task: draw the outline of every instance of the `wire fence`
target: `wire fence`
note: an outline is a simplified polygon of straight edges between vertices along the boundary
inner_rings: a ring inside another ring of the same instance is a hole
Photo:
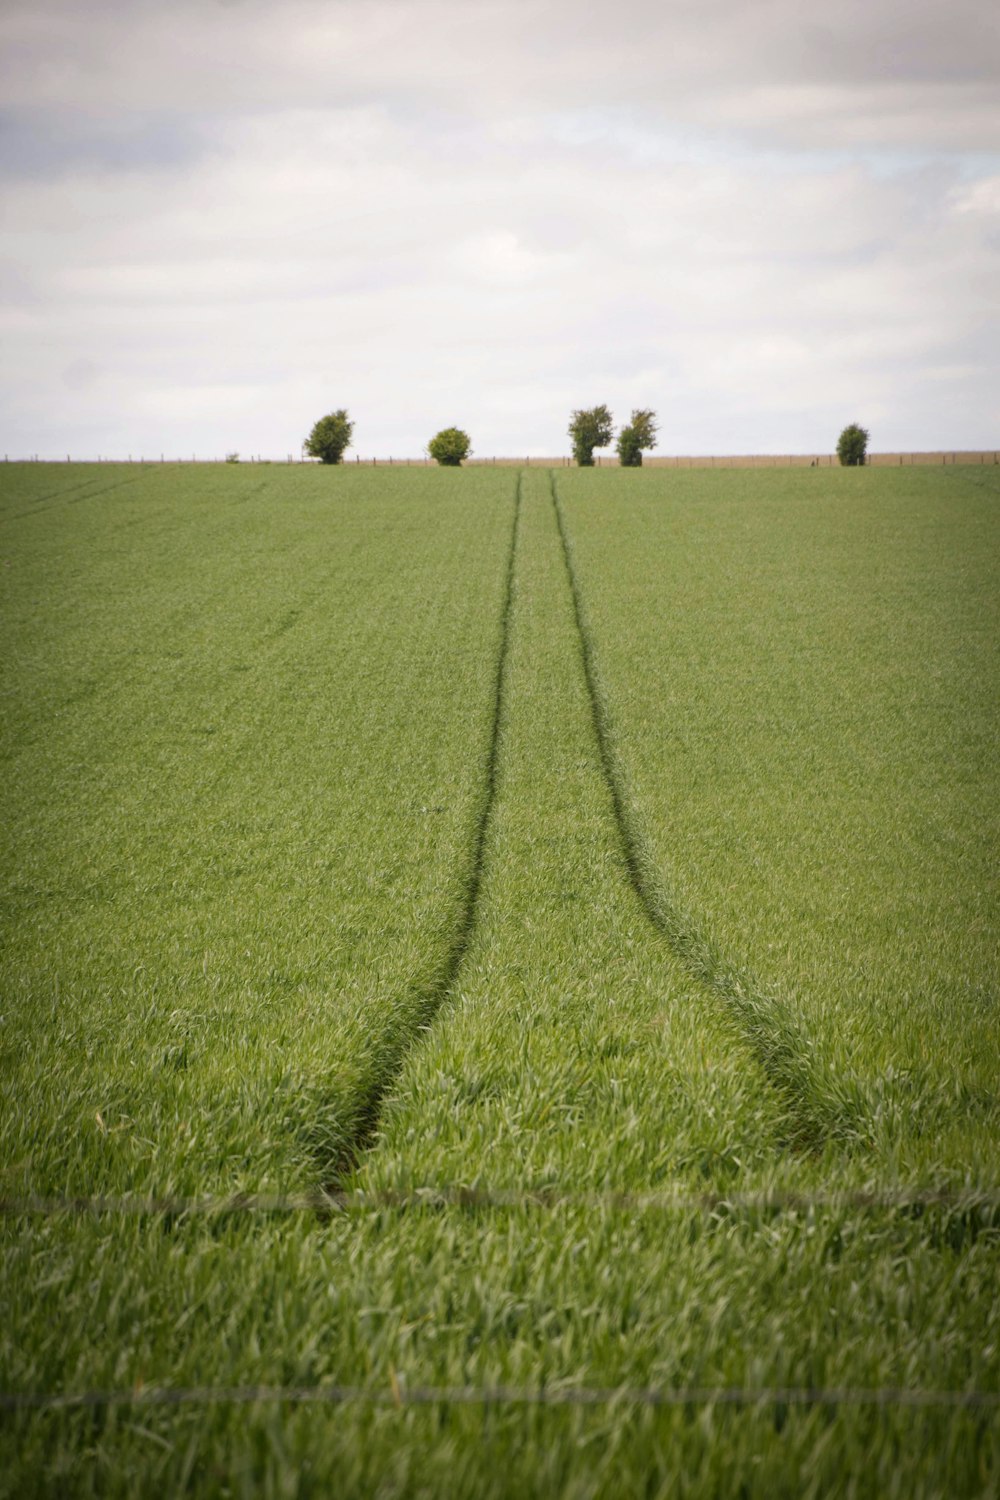
[[[643,1193],[623,1191],[576,1191],[544,1186],[534,1190],[460,1186],[429,1186],[406,1190],[370,1190],[321,1191],[297,1194],[235,1194],[226,1196],[74,1195],[56,1196],[32,1195],[0,1197],[0,1217],[73,1215],[174,1216],[348,1212],[372,1212],[388,1210],[507,1208],[546,1211],[576,1209],[634,1212],[652,1211],[709,1214],[744,1212],[809,1212],[815,1210],[927,1209],[940,1208],[969,1213],[1000,1212],[1000,1189],[898,1187],[802,1192],[778,1190],[741,1193]]]
[[[293,454],[274,456],[252,454],[233,459],[217,456],[182,455],[171,457],[162,454],[104,457],[69,456],[39,458],[37,454],[15,457],[4,454],[4,463],[36,463],[213,465],[223,463],[249,465],[295,465],[318,466],[320,461]],[[806,454],[688,455],[645,455],[642,465],[647,468],[733,468],[838,467],[836,454]],[[870,453],[866,461],[868,467],[944,465],[1000,465],[1000,449],[990,450],[948,450]],[[473,456],[465,461],[464,467],[486,466],[560,468],[575,467],[573,459],[566,455],[548,456]],[[364,456],[359,454],[344,458],[343,467],[371,466],[435,467],[435,461],[428,457]],[[595,467],[606,468],[620,467],[616,455],[595,455]]]
[[[400,1375],[392,1375],[388,1387],[329,1384],[309,1386],[161,1387],[138,1385],[131,1388],[69,1392],[0,1392],[0,1411],[29,1411],[124,1407],[158,1407],[277,1404],[362,1405],[372,1407],[469,1406],[484,1407],[567,1407],[630,1406],[644,1408],[717,1407],[852,1407],[978,1410],[1000,1410],[1000,1393],[980,1390],[933,1390],[898,1387],[687,1387],[625,1386],[607,1387],[553,1386],[536,1388],[500,1386],[408,1386]]]
[[[0,1411],[27,1413],[134,1407],[305,1405],[388,1407],[471,1406],[486,1409],[493,1407],[777,1408],[850,1407],[993,1411],[1000,1409],[1000,1392],[979,1389],[933,1390],[902,1387],[731,1386],[612,1386],[549,1385],[544,1387],[407,1385],[405,1375],[392,1371],[388,1386],[330,1384],[173,1387],[139,1384],[127,1388],[74,1391],[0,1391]],[[301,1213],[461,1208],[600,1209],[622,1212],[653,1210],[728,1215],[737,1212],[801,1212],[890,1208],[919,1212],[938,1207],[962,1213],[991,1213],[1000,1210],[1000,1191],[959,1188],[874,1188],[828,1192],[686,1193],[575,1192],[547,1187],[532,1191],[466,1187],[429,1187],[405,1191],[348,1191],[282,1195],[244,1194],[225,1197],[147,1196],[7,1197],[0,1199],[0,1214],[7,1216],[56,1215],[203,1215]]]

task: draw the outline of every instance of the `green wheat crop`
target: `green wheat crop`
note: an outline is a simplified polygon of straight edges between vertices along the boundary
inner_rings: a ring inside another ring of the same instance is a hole
[[[121,1403],[0,1411],[0,1495],[715,1495],[989,1496],[1000,1474],[995,970],[987,862],[995,846],[996,494],[953,473],[752,474],[435,472],[177,470],[56,472],[38,467],[0,476],[7,763],[0,1162],[6,1206],[0,1298],[0,1395],[117,1394]],[[137,1194],[318,1193],[348,1189],[324,1208],[135,1212]],[[41,1213],[30,1195],[125,1195],[127,1205]],[[694,1389],[740,1394],[740,1404],[645,1405],[640,1394]],[[334,1386],[361,1394],[342,1405],[290,1398]],[[976,1399],[969,1407],[913,1404],[925,1393]]]

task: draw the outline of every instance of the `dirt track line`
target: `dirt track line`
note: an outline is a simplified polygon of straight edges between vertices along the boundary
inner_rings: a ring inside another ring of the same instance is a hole
[[[50,492],[36,500],[33,505],[23,510],[0,516],[1,520],[11,520],[43,514],[50,509],[57,508],[60,503],[68,505],[96,498],[116,489],[140,482],[153,469],[152,465],[142,466],[139,474],[129,478],[95,488],[90,487],[97,481],[85,481],[81,484]],[[84,494],[76,493],[81,490],[85,490]]]
[[[374,1140],[386,1095],[396,1081],[415,1038],[430,1026],[454,987],[474,933],[486,861],[486,847],[496,800],[502,727],[506,714],[507,680],[516,566],[522,506],[522,477],[519,472],[515,490],[514,514],[507,563],[494,684],[493,715],[480,803],[473,830],[469,868],[454,934],[434,977],[416,996],[415,1017],[402,1029],[380,1069],[379,1076],[360,1103],[354,1129],[323,1191],[330,1193],[342,1192],[364,1153]]]
[[[627,780],[615,746],[611,715],[599,673],[592,634],[589,627],[554,473],[550,471],[550,488],[573,604],[583,665],[601,764],[611,797],[628,878],[645,915],[692,978],[723,1003],[738,1023],[741,1034],[788,1110],[793,1130],[792,1142],[798,1149],[818,1149],[829,1139],[850,1145],[868,1138],[866,1119],[846,1093],[843,1099],[824,1098],[816,1092],[810,1060],[810,1042],[778,1000],[764,992],[750,975],[741,972],[722,955],[711,938],[700,930],[691,915],[681,909],[668,890],[627,791]]]

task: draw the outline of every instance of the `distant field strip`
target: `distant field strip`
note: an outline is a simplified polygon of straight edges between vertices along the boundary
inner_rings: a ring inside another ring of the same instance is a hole
[[[406,1051],[419,1032],[430,1025],[455,984],[472,937],[483,876],[486,846],[495,802],[500,738],[505,704],[505,687],[521,499],[521,478],[517,479],[511,537],[507,565],[495,675],[491,730],[463,895],[451,938],[438,969],[419,998],[411,1025],[400,1036],[394,1052],[384,1057],[380,1073],[360,1107],[353,1137],[347,1144],[328,1187],[336,1191],[353,1170],[363,1150],[370,1145],[377,1128],[382,1101],[395,1080]]]
[[[294,490],[262,489],[261,475],[222,476],[217,498],[202,474],[162,475],[51,520],[23,521],[6,541],[3,892],[6,1083],[5,1157],[22,1179],[53,1190],[182,1189],[320,1185],[349,1148],[402,1045],[422,1025],[466,914],[469,858],[482,814],[482,773],[490,760],[515,477],[481,475],[478,510],[441,497],[445,530],[428,530],[413,513],[413,485],[400,497],[365,475],[348,475],[350,501],[301,470]]]
[[[993,469],[938,475],[919,469],[905,472],[836,471],[803,479],[790,475],[641,475],[625,503],[627,475],[606,475],[599,493],[587,474],[560,475],[558,489],[602,734],[635,872],[652,912],[694,967],[740,1011],[763,1056],[824,1135],[865,1146],[878,1139],[908,1173],[993,1171],[990,1138],[999,1126],[996,895],[1000,585],[996,516],[1000,480]],[[607,533],[608,506],[617,508],[612,542]]]
[[[818,1096],[810,1084],[808,1044],[780,1005],[722,957],[715,945],[672,900],[630,800],[615,746],[608,707],[573,559],[554,473],[550,478],[552,498],[571,592],[596,736],[620,834],[624,858],[633,887],[650,921],[666,938],[673,952],[697,981],[718,996],[738,1016],[742,1030],[765,1071],[787,1101],[796,1145],[815,1148],[828,1139],[855,1140],[865,1127],[844,1107],[847,1101],[829,1094]]]

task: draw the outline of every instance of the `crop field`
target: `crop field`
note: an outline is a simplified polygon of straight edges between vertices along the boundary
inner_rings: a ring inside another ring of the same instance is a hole
[[[763,471],[33,466],[0,468],[3,812],[0,1008],[0,1496],[722,1496],[995,1496],[1000,1488],[1000,997],[996,875],[1000,810],[1000,469],[981,467]]]

